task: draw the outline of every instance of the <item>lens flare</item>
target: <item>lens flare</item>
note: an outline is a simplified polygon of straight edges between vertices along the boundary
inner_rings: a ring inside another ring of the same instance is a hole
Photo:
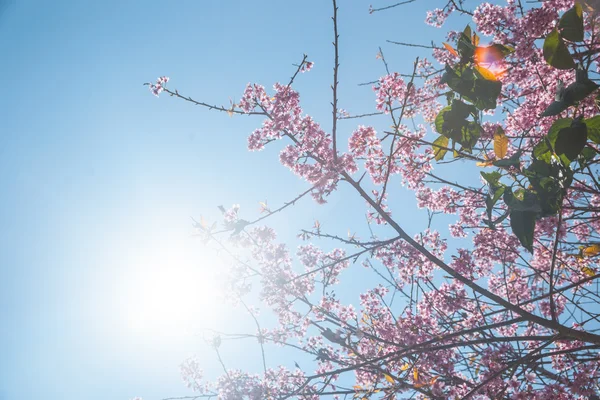
[[[506,69],[503,62],[504,56],[501,51],[497,47],[491,46],[485,47],[476,47],[474,54],[474,61],[477,66],[491,72],[496,79],[500,78],[505,73]]]

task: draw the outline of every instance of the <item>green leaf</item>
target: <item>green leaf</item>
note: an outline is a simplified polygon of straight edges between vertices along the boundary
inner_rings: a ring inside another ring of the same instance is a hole
[[[500,81],[493,81],[481,78],[477,78],[473,68],[469,66],[460,66],[454,69],[447,64],[445,68],[445,72],[441,79],[440,83],[445,83],[454,91],[462,96],[466,100],[472,103],[480,110],[493,109],[496,107],[496,101],[501,92],[502,84]]]
[[[515,49],[513,47],[507,46],[500,44],[491,44],[493,45],[489,46],[493,48],[501,54],[503,58],[509,55],[515,51]]]
[[[562,37],[566,38],[568,40],[578,42],[583,41],[584,37],[583,10],[581,4],[575,4],[575,6],[564,13],[562,17],[559,22],[558,27],[561,32]]]
[[[445,107],[440,111],[436,117],[435,122],[435,127],[437,132],[441,134],[443,133],[443,130],[445,118],[445,114],[449,112],[452,108],[451,106],[446,106],[448,107]]]
[[[572,83],[565,89],[564,94],[564,102],[569,106],[574,104],[579,101],[583,100],[597,89],[599,85],[588,79],[579,82],[577,81]]]
[[[488,220],[489,221],[488,225],[493,226],[492,221],[492,215],[493,207],[504,193],[506,188],[507,187],[499,182],[499,181],[502,176],[499,172],[495,171],[490,173],[480,172],[481,175],[486,181],[489,185],[490,191],[486,196],[486,209]]]
[[[469,123],[466,119],[471,113],[475,115],[476,111],[474,106],[466,104],[459,100],[453,100],[452,105],[442,109],[436,118],[435,124],[437,131],[446,137],[462,143],[463,141],[463,133],[462,132],[463,128],[467,127]]]
[[[573,118],[560,118],[562,119],[557,119],[552,125],[548,133],[548,136],[553,146],[557,136],[558,132],[562,129],[571,126],[573,122]]]
[[[562,159],[563,154],[567,158],[568,162],[565,165],[577,159],[587,142],[587,129],[586,125],[576,118],[569,128],[564,128],[559,131],[554,146],[555,153]]]
[[[490,173],[488,173],[481,171],[483,172],[480,172],[481,175],[491,187],[495,187],[498,186],[499,180],[502,176],[500,172],[495,171]]]
[[[533,158],[537,160],[541,160],[548,164],[551,163],[551,160],[553,152],[551,142],[546,135],[539,143],[534,146],[533,151]]]
[[[583,121],[586,125],[588,129],[588,139],[592,141],[597,144],[600,144],[600,114],[589,119],[587,119]]]
[[[449,139],[445,136],[442,135],[436,139],[433,143],[433,147],[435,159],[437,161],[439,161],[443,159],[445,155],[448,150],[447,150]]]
[[[508,187],[503,194],[503,199],[506,205],[509,205],[513,200],[514,202],[514,196],[511,187]]]
[[[501,92],[502,86],[502,82],[498,81],[493,81],[485,79],[477,79],[473,89],[473,93],[476,99],[474,103],[477,108],[481,110],[494,109],[496,108],[496,102]]]
[[[557,29],[555,28],[549,33],[544,42],[543,49],[543,54],[545,59],[548,64],[558,69],[566,70],[569,69],[574,69],[576,66],[564,42]]]
[[[554,148],[558,134],[560,130],[565,128],[569,128],[574,120],[570,118],[562,118],[555,121],[551,127],[547,136],[542,139],[539,143],[534,146],[533,151],[533,157],[538,160],[541,160],[547,163],[551,163],[552,155],[554,152]]]
[[[518,189],[515,194],[511,194],[507,197],[505,191],[504,196],[505,202],[511,211],[523,211],[539,213],[543,209],[541,209],[537,195],[533,191],[522,189]]]
[[[452,109],[453,115],[456,119],[460,119],[464,120],[470,115],[476,115],[477,112],[474,106],[465,103],[458,99],[454,99],[452,103]]]
[[[462,146],[461,151],[471,153],[473,147],[477,142],[483,130],[483,128],[478,124],[476,122],[468,121],[466,125],[465,124],[461,130],[461,137],[457,140]]]
[[[491,202],[492,206],[496,204],[496,203],[503,195],[506,188],[505,186],[500,186],[502,187],[498,187],[494,192],[494,196],[492,198]]]
[[[561,113],[569,107],[570,105],[564,101],[560,100],[559,100],[552,102],[541,115],[543,117],[549,116],[553,116],[557,115]]]
[[[558,115],[569,107],[586,98],[595,91],[599,87],[596,83],[589,79],[587,71],[583,69],[581,65],[578,65],[576,71],[576,80],[566,88],[563,87],[562,81],[559,80],[555,101],[549,105],[545,111],[541,115],[542,117]]]
[[[512,166],[518,168],[520,167],[520,160],[521,150],[519,150],[509,158],[500,160],[494,161],[493,165],[495,166],[508,168]]]
[[[461,57],[461,62],[465,63],[472,60],[475,52],[475,47],[472,43],[470,34],[468,37],[466,33],[461,33],[457,45],[457,49]]]
[[[531,181],[545,177],[553,176],[553,164],[542,160],[538,160],[534,159],[530,165],[523,171],[524,175]]]
[[[471,68],[459,69],[455,70],[446,63],[445,72],[442,77],[440,83],[445,83],[454,91],[461,95],[467,97],[470,101],[471,99],[468,95],[472,95],[474,85],[475,81],[475,77],[473,72]]]
[[[467,25],[464,30],[463,33],[465,35],[469,38],[469,41],[471,41],[472,31],[470,27],[471,26],[467,24]]]
[[[573,174],[570,168],[566,168],[562,163],[556,162],[547,163],[540,160],[533,160],[529,167],[522,172],[528,179],[533,189],[537,194],[541,211],[540,217],[554,215],[559,211],[562,204],[562,200],[566,193],[572,182]]]
[[[493,191],[492,190],[493,196],[489,194],[486,195],[486,211],[488,219],[491,223],[492,219],[492,215],[493,207],[502,196],[505,191],[506,187],[505,186],[501,186]]]
[[[510,211],[510,222],[512,230],[515,235],[519,240],[522,246],[526,248],[531,253],[533,253],[533,238],[537,213],[530,211],[515,211]]]
[[[580,167],[581,168],[585,168],[595,157],[597,153],[593,148],[589,147],[585,147],[582,151],[578,160]],[[588,136],[589,134],[589,129],[588,131]]]

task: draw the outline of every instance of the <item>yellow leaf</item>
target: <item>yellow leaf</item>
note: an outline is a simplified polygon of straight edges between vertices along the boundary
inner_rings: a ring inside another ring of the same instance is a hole
[[[449,140],[447,136],[440,135],[433,143],[434,157],[436,161],[439,161],[443,159],[447,151],[448,144]]]
[[[484,162],[478,162],[477,161],[476,166],[481,167],[485,167],[492,166],[494,161],[495,160],[488,160]]]
[[[355,385],[354,387],[353,385],[353,389],[357,390],[361,390],[362,388],[363,387],[359,385]]]
[[[478,162],[477,161],[476,166],[483,167],[492,166],[494,161],[492,158],[492,160],[488,159],[487,155],[484,154],[484,162]]]
[[[405,371],[409,369],[410,367],[411,366],[407,363],[405,363],[401,368],[402,371]]]
[[[509,141],[504,132],[502,128],[498,127],[498,128],[494,134],[494,151],[497,158],[501,159],[505,157],[507,153],[508,145]]]
[[[444,47],[453,55],[456,57],[460,56],[459,55],[458,52],[447,43],[443,42]]]
[[[266,201],[266,200],[263,202],[259,202],[260,207],[259,211],[261,212],[259,213],[270,213],[271,211]]]
[[[475,65],[475,70],[476,70],[481,74],[484,79],[492,81],[497,81],[497,78],[495,74],[491,71],[490,70],[485,68],[478,65]]]
[[[582,267],[581,270],[586,275],[591,277],[596,275],[596,270],[593,269],[588,267]]]
[[[600,244],[594,244],[592,245],[587,247],[582,250],[582,255],[586,257],[592,257],[600,253]]]
[[[233,116],[233,111],[234,111],[236,106],[238,106],[233,102],[234,101],[230,99],[230,102],[231,106],[229,110],[227,110],[228,115],[231,117]]]
[[[414,368],[413,371],[413,377],[414,381],[418,381],[419,375],[418,369],[416,368]]]
[[[389,375],[388,374],[384,374],[385,378],[388,382],[393,384],[394,383],[394,379]]]
[[[439,377],[440,376],[435,376],[428,382],[421,382],[414,384],[415,389],[416,388],[420,388],[430,386],[434,384],[437,380]]]

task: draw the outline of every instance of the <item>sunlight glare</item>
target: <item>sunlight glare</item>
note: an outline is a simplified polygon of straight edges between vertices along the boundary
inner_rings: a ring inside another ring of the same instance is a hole
[[[156,336],[163,336],[169,338],[198,334],[204,329],[213,325],[221,318],[224,310],[218,273],[224,269],[223,261],[213,252],[205,248],[198,249],[198,242],[192,242],[169,246],[159,245],[146,252],[146,256],[134,266],[134,277],[128,281],[126,308],[126,318],[129,328],[139,333],[144,332]]]

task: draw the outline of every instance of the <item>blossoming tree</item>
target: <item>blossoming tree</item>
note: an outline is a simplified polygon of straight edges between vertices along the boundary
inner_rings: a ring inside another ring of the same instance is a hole
[[[223,209],[223,225],[195,222],[198,236],[223,248],[232,260],[230,290],[256,321],[255,344],[263,350],[262,373],[252,374],[224,365],[223,375],[215,382],[204,382],[198,362],[190,359],[182,365],[183,377],[195,394],[188,398],[251,399],[323,398],[388,399],[598,399],[600,371],[600,312],[597,264],[600,251],[600,184],[597,176],[600,148],[600,119],[595,78],[600,72],[599,4],[593,1],[553,0],[526,3],[519,0],[507,0],[505,5],[480,4],[470,9],[459,0],[453,0],[428,14],[427,23],[440,27],[453,12],[473,19],[463,32],[449,32],[447,42],[433,48],[432,58],[418,58],[410,75],[390,72],[374,83],[376,111],[367,117],[386,119],[391,128],[377,132],[365,115],[351,115],[338,108],[338,4],[333,0],[334,58],[331,131],[327,133],[318,122],[303,113],[294,81],[314,66],[305,55],[290,80],[267,89],[259,85],[248,84],[239,103],[221,107],[198,101],[169,88],[165,76],[149,87],[155,95],[164,94],[232,115],[255,115],[263,124],[248,136],[248,148],[254,152],[276,141],[286,142],[279,161],[310,186],[303,194],[290,194],[290,201],[274,208],[262,203],[262,215],[252,220],[242,219],[239,207]],[[277,240],[276,233],[265,224],[274,213],[289,211],[296,201],[308,195],[325,207],[329,195],[344,185],[365,202],[371,237],[360,238],[328,231],[317,223],[298,234],[305,243],[295,250]],[[397,175],[429,216],[429,227],[410,235],[400,223],[401,210],[392,209],[395,190],[388,182]],[[347,269],[367,268],[378,283],[360,295],[360,304],[348,304],[336,297],[335,290],[346,283]],[[316,359],[313,366],[268,366],[263,352],[267,342],[285,346]],[[258,286],[261,301],[277,316],[278,326],[264,327],[246,299],[252,283]],[[453,176],[446,172],[454,162],[466,163],[479,179]],[[338,120],[364,118],[351,133],[339,132]],[[455,217],[449,228],[433,223],[441,213]],[[461,238],[462,246],[449,247],[447,238]],[[214,336],[213,347],[219,352],[222,336]],[[378,13],[407,2],[369,10]],[[490,45],[480,45],[480,37],[486,37]],[[336,248],[326,248],[334,240]]]

